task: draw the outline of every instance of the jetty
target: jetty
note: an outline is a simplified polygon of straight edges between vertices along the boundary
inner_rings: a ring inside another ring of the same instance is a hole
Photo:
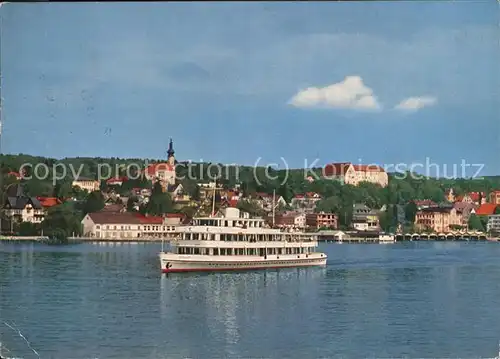
[[[366,232],[354,231],[347,232],[336,230],[325,230],[316,233],[319,241],[327,242],[346,243],[383,243],[394,242],[395,240],[394,235],[388,235],[384,233],[372,231],[364,231]]]
[[[324,231],[317,232],[318,240],[326,242],[347,243],[384,243],[410,241],[493,241],[495,242],[500,241],[500,238],[488,236],[488,234],[483,232],[468,232],[446,233],[409,233],[387,234],[376,231],[367,231],[363,232],[355,231],[326,230]]]
[[[49,240],[49,237],[45,236],[0,236],[0,241],[40,241]]]

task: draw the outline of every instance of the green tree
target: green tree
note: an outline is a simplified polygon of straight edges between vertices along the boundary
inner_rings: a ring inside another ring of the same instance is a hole
[[[84,209],[83,208],[84,214],[86,214],[96,212],[97,212],[103,209],[105,205],[104,197],[100,191],[95,191],[90,193],[85,202]]]
[[[494,214],[500,214],[500,206],[497,206],[495,209]]]
[[[52,195],[53,197],[62,198],[66,198],[71,196],[72,194],[72,187],[71,182],[67,181],[58,181],[54,187],[54,189]]]
[[[34,236],[40,234],[40,230],[36,224],[28,222],[21,222],[18,228],[18,232],[20,236]]]
[[[284,200],[288,203],[291,201],[294,195],[291,185],[287,182],[289,181],[285,181],[285,183],[279,187],[279,188],[276,193],[277,195],[282,196]]]
[[[109,188],[108,183],[107,185],[107,180],[104,180],[104,179],[100,181],[100,191],[107,192]]]
[[[379,224],[382,230],[382,231],[389,232],[391,228],[392,220],[392,214],[387,210],[382,212],[381,212],[379,216]]]
[[[264,212],[257,202],[252,200],[239,200],[236,207],[242,211],[247,212],[252,216],[263,216]]]
[[[482,224],[481,220],[478,215],[473,214],[469,216],[468,225],[469,230],[473,230],[484,231],[484,228]]]
[[[152,193],[147,204],[143,210],[143,213],[146,213],[150,215],[158,216],[163,214],[168,213],[173,211],[173,203],[171,198],[169,194],[163,191],[161,184],[158,182],[156,182],[153,188]]]
[[[40,196],[46,197],[51,196],[54,190],[52,183],[49,181],[43,181],[34,178],[24,182],[24,188],[27,195],[35,197]]]
[[[340,211],[342,205],[341,201],[338,197],[334,196],[333,196],[326,198],[319,201],[316,206],[315,211],[316,212],[337,213]]]
[[[405,209],[405,218],[409,223],[413,223],[415,222],[416,214],[418,210],[417,206],[414,201],[410,201],[410,202],[406,204]]]
[[[46,235],[60,239],[65,239],[70,236],[75,235],[80,235],[82,231],[81,221],[82,217],[81,213],[77,212],[71,202],[65,202],[67,203],[50,208],[46,217],[42,223],[43,233]]]

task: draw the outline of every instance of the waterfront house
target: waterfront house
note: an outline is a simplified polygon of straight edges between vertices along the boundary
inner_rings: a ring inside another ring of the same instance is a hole
[[[421,230],[426,230],[433,231],[437,233],[447,233],[453,231],[453,226],[462,226],[464,222],[463,221],[462,213],[457,211],[453,206],[442,206],[438,207],[432,207],[419,210],[416,214],[415,225]]]
[[[92,179],[84,177],[78,177],[73,180],[72,185],[73,187],[77,187],[90,193],[90,192],[97,191],[100,189],[100,185],[99,181]]]
[[[500,235],[500,214],[492,214],[488,216],[487,229],[488,232],[493,232],[497,235]]]
[[[351,225],[355,230],[360,231],[380,231],[379,218],[379,212],[370,208],[364,204],[353,204],[353,213]]]
[[[151,216],[147,216],[137,213],[108,211],[107,210],[87,214],[83,219],[82,222],[84,236],[99,239],[126,240],[167,237],[175,232],[175,228],[180,224],[184,216],[181,214],[167,214],[161,217]]]
[[[384,169],[377,165],[355,165],[349,162],[344,163],[332,163],[325,166],[323,170],[323,177],[337,180],[344,184],[350,184],[356,186],[363,182],[369,182],[385,187],[388,185],[388,176]]]
[[[45,216],[45,212],[39,200],[35,197],[27,196],[24,192],[23,188],[19,183],[14,186],[8,187],[7,196],[3,205],[3,209],[5,216],[10,218],[10,219],[19,223],[21,222],[40,223],[42,222]]]
[[[319,213],[308,213],[306,216],[306,223],[307,227],[317,229],[323,228],[338,229],[338,216],[333,213],[317,212]]]

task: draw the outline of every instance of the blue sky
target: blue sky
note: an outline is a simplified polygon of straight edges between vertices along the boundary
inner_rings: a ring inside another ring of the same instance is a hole
[[[161,158],[166,154],[169,137],[173,137],[178,159],[248,164],[280,162],[282,156],[290,166],[300,167],[319,158],[318,163],[341,161],[387,164],[425,162],[426,158],[437,164],[485,163],[483,174],[500,174],[499,39],[499,8],[495,1],[423,2],[305,3],[60,3],[4,4],[1,8],[1,67],[3,76],[4,120],[2,146],[3,152],[36,154],[59,158],[67,156],[136,157]]]

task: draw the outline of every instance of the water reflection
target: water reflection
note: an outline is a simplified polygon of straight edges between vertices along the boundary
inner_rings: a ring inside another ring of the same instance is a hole
[[[230,273],[177,274],[162,275],[160,282],[160,307],[162,326],[176,326],[175,340],[192,340],[190,347],[194,350],[189,355],[210,357],[197,344],[195,338],[199,336],[205,340],[210,337],[216,350],[213,354],[217,356],[221,351],[226,355],[238,355],[238,345],[245,334],[263,332],[268,328],[286,326],[287,317],[280,315],[287,312],[306,297],[310,305],[302,309],[302,313],[296,313],[302,317],[307,317],[309,311],[314,310],[314,302],[319,294],[321,281],[326,277],[326,268],[300,268],[291,269]],[[192,327],[187,327],[183,324],[189,316],[190,323],[195,317],[197,334]],[[268,322],[265,327],[254,318],[266,318]]]

